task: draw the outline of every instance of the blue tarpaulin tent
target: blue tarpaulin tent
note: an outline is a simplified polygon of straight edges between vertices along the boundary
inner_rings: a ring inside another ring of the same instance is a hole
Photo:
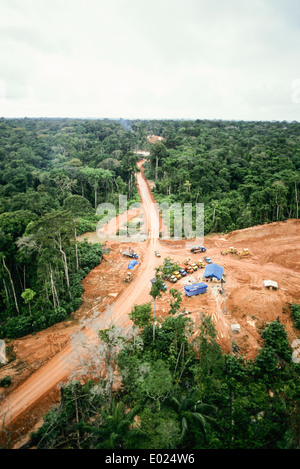
[[[135,266],[135,265],[139,264],[139,262],[135,260],[133,260],[129,262],[127,269],[128,269],[132,270]]]
[[[222,278],[223,274],[223,267],[220,266],[212,263],[207,265],[204,272],[204,277],[206,278],[210,277],[214,277],[218,279],[219,280]]]

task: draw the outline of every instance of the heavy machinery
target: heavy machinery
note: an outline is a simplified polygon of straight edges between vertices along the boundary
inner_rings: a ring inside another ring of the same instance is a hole
[[[184,266],[185,265],[189,265],[188,264],[191,259],[191,257],[189,257],[183,261]]]
[[[205,268],[206,265],[205,264],[202,260],[198,260],[200,261],[196,261],[196,265],[200,268]]]
[[[238,257],[242,258],[247,257],[250,255],[250,252],[248,248],[245,248],[243,249],[237,253]]]
[[[236,248],[232,247],[231,247],[226,250],[221,252],[222,255],[226,255],[230,253],[233,254],[238,254],[238,252]]]
[[[125,278],[124,277],[124,282],[129,283],[130,283],[132,279],[131,272],[128,272]]]
[[[230,253],[233,254],[237,255],[240,258],[248,257],[250,254],[250,252],[248,248],[245,248],[240,251],[233,247],[231,247],[226,250],[221,252],[222,255],[226,255]]]
[[[122,254],[123,256],[136,259],[138,258],[138,256],[130,247],[129,251],[123,251]]]

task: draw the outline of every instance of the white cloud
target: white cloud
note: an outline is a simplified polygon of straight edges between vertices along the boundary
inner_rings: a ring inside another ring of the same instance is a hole
[[[62,2],[57,0],[0,0],[0,80],[5,83],[6,99],[0,101],[0,116],[40,116],[156,118],[211,118],[300,120],[299,103],[292,99],[292,83],[300,77],[298,50],[300,32],[296,0],[258,0],[172,0],[153,0],[149,2],[138,0],[66,0]]]

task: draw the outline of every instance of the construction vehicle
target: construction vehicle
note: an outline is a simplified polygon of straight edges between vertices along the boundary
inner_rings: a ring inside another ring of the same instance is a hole
[[[192,263],[191,266],[195,272],[196,271],[198,270],[198,265],[197,267],[196,263]]]
[[[179,271],[176,271],[172,274],[178,279],[182,278],[181,277],[181,275]]]
[[[178,279],[177,278],[175,275],[171,275],[169,279],[170,282],[172,283],[176,283]]]
[[[238,254],[238,253],[237,249],[233,247],[230,247],[226,250],[221,252],[222,255],[226,255],[230,253],[233,254]]]
[[[182,268],[178,270],[180,271],[179,272],[181,275],[183,277],[187,275],[186,269]]]
[[[244,248],[244,249],[238,252],[237,254],[239,258],[241,258],[248,257],[250,254],[250,252],[248,248]]]
[[[126,257],[128,257],[136,259],[138,258],[138,255],[131,249],[128,250],[130,251],[123,251],[122,254],[123,255]]]
[[[193,253],[206,252],[206,248],[203,246],[194,246],[191,248],[191,252]]]
[[[200,260],[196,262],[196,265],[200,268],[205,268],[205,263],[201,260]]]
[[[129,283],[130,283],[132,279],[131,272],[128,272],[125,278],[124,277],[124,282]]]
[[[186,273],[192,273],[194,272],[194,268],[192,267],[192,263],[189,261],[192,259],[188,258],[182,263],[186,265],[181,266],[181,268],[185,270]]]
[[[249,249],[247,248],[245,248],[240,251],[233,247],[231,247],[226,250],[221,252],[222,255],[226,255],[230,253],[233,254],[237,255],[240,258],[248,257],[250,254]]]

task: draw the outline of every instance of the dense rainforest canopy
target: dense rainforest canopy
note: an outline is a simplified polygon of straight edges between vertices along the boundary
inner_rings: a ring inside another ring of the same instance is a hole
[[[139,201],[134,176],[138,159],[136,150],[149,150],[150,155],[145,165],[146,175],[155,182],[153,192],[158,202],[177,203],[204,203],[205,232],[224,232],[299,216],[300,123],[294,122],[266,122],[155,120],[27,119],[0,119],[0,338],[16,338],[40,330],[65,319],[81,305],[82,280],[102,259],[103,245],[77,241],[78,235],[95,229],[100,217],[97,213],[98,203],[109,202],[117,206],[119,194],[128,196],[128,204]],[[217,343],[214,325],[204,317],[199,336],[192,340],[191,324],[186,316],[178,315],[181,298],[174,293],[168,317],[155,330],[152,325],[151,304],[142,305],[129,312],[135,326],[127,336],[115,325],[99,333],[99,342],[93,358],[96,365],[94,379],[84,383],[76,381],[61,389],[61,404],[46,416],[44,425],[32,438],[31,443],[39,448],[175,448],[179,449],[214,448],[299,448],[299,364],[294,363],[284,327],[277,321],[270,323],[262,333],[262,347],[256,359],[248,362],[233,354],[224,355]],[[291,305],[295,326],[299,328],[299,305]],[[148,143],[150,134],[162,137],[157,143]],[[101,374],[103,362],[109,372],[105,380]]]
[[[61,388],[61,402],[46,415],[43,426],[32,436],[28,446],[44,449],[173,449],[177,450],[214,449],[299,449],[299,364],[293,363],[286,333],[283,326],[277,321],[270,322],[262,333],[263,345],[255,360],[244,360],[234,354],[223,354],[216,340],[216,331],[209,317],[204,318],[198,335],[193,334],[193,327],[187,316],[175,313],[174,308],[170,309],[168,317],[162,320],[153,340],[151,318],[146,314],[150,307],[146,304],[134,308],[132,314],[135,326],[131,331],[125,331],[113,324],[110,328],[99,332],[99,342],[85,362],[81,361],[81,377]],[[88,373],[91,379],[82,382],[83,373]],[[103,362],[106,366],[107,374],[103,376]],[[90,376],[92,361],[94,374]]]
[[[203,203],[205,216],[205,233],[214,232],[226,232],[259,224],[299,217],[300,147],[300,124],[296,122],[291,123],[281,122],[249,122],[203,121],[197,120],[193,122],[169,122],[157,129],[165,139],[160,141],[151,148],[151,157],[146,175],[156,181],[154,194],[158,202],[177,203]]]
[[[273,122],[153,120],[29,119],[1,119],[0,125],[0,336],[17,337],[46,327],[65,318],[80,305],[82,289],[80,281],[101,259],[101,245],[77,244],[77,234],[95,230],[99,217],[95,209],[102,202],[110,202],[118,208],[118,194],[127,195],[129,204],[139,200],[134,179],[137,159],[136,150],[150,150],[150,156],[146,165],[146,175],[155,181],[154,193],[158,202],[177,203],[204,203],[205,232],[228,232],[235,229],[299,216],[300,123]],[[151,145],[147,138],[151,135],[161,136],[161,140]]]
[[[129,204],[138,200],[134,177],[138,157],[132,151],[139,142],[139,130],[135,134],[119,121],[101,121],[57,119],[0,119],[0,333],[0,337],[15,338],[42,329],[67,318],[69,314],[80,306],[82,290],[81,280],[101,261],[102,248],[100,244],[77,243],[77,235],[94,230],[100,218],[95,211],[101,202],[110,202],[117,205],[119,194],[127,195]]]

